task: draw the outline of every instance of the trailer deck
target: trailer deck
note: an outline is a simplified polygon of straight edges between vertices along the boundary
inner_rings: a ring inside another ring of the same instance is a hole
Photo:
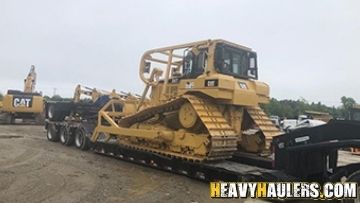
[[[216,180],[227,181],[279,181],[283,182],[296,181],[310,181],[322,183],[330,181],[335,182],[339,181],[344,177],[348,177],[360,169],[360,161],[355,159],[351,163],[339,162],[339,149],[359,146],[360,140],[357,133],[360,132],[360,122],[346,121],[330,121],[328,124],[311,128],[299,129],[295,131],[274,137],[273,142],[273,153],[271,156],[263,157],[257,154],[241,152],[236,152],[231,159],[216,161],[210,161],[200,162],[176,158],[165,154],[158,154],[125,146],[120,145],[116,137],[109,139],[100,139],[94,143],[89,142],[89,147],[97,153],[118,158],[127,161],[170,172],[183,175],[203,181],[212,181]],[[50,126],[57,128],[71,128],[70,132],[75,132],[80,128],[90,139],[95,123],[91,121],[73,120],[68,120],[56,122],[47,120],[46,128],[49,130]],[[67,145],[70,143],[62,143]]]

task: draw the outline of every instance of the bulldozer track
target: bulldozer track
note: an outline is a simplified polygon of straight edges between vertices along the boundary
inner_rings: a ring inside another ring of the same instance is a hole
[[[247,107],[246,110],[255,123],[259,128],[261,130],[265,137],[265,148],[268,149],[269,149],[274,136],[278,135],[281,133],[275,126],[271,121],[264,111],[259,107],[258,106],[255,106],[251,107]]]
[[[206,159],[209,160],[215,160],[231,158],[233,154],[237,149],[237,135],[233,128],[230,126],[224,117],[215,104],[204,99],[191,95],[186,95],[185,98],[190,102],[197,113],[199,117],[209,132],[210,138],[211,147],[208,155]]]
[[[119,125],[123,127],[129,127],[134,124],[146,121],[158,114],[179,110],[182,105],[186,102],[190,102],[208,132],[208,140],[204,144],[209,146],[207,154],[204,157],[194,156],[186,154],[182,154],[171,152],[166,152],[163,150],[156,149],[145,146],[124,144],[131,148],[139,150],[148,151],[172,157],[178,157],[184,159],[195,161],[212,160],[221,160],[231,158],[233,154],[237,149],[237,135],[233,128],[228,123],[222,114],[214,103],[193,95],[185,95],[182,97],[158,106],[145,109],[137,113],[124,118],[119,121]]]

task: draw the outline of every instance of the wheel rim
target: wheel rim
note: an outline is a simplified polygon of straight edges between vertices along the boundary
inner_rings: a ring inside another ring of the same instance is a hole
[[[76,135],[75,143],[77,147],[81,147],[83,143],[83,137],[81,133],[82,132],[78,132]]]
[[[47,133],[47,136],[50,141],[52,138],[53,138],[50,128]]]
[[[48,110],[48,116],[50,119],[53,118],[53,111],[52,113],[53,109],[51,105]]]
[[[65,135],[66,137],[66,133],[65,130],[62,130],[62,132],[60,136],[60,141],[63,143],[65,143],[66,139]]]

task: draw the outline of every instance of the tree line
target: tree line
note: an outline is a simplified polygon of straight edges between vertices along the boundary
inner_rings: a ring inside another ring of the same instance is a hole
[[[342,105],[337,107],[333,106],[328,106],[320,102],[314,103],[316,102],[309,102],[304,99],[293,100],[283,99],[285,100],[280,100],[273,98],[271,98],[269,103],[262,106],[265,112],[269,115],[276,115],[283,118],[296,118],[300,115],[305,113],[305,111],[315,111],[329,113],[333,118],[344,119],[348,119],[350,115],[350,111],[353,106],[357,103],[353,98],[344,96],[340,98]]]

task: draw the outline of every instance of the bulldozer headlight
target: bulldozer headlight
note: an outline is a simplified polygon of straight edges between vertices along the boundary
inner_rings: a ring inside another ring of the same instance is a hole
[[[238,83],[240,88],[243,89],[248,89],[247,85],[245,84],[247,83],[239,82]]]
[[[218,80],[217,79],[213,79],[211,80],[205,80],[205,87],[217,87],[218,85]]]

